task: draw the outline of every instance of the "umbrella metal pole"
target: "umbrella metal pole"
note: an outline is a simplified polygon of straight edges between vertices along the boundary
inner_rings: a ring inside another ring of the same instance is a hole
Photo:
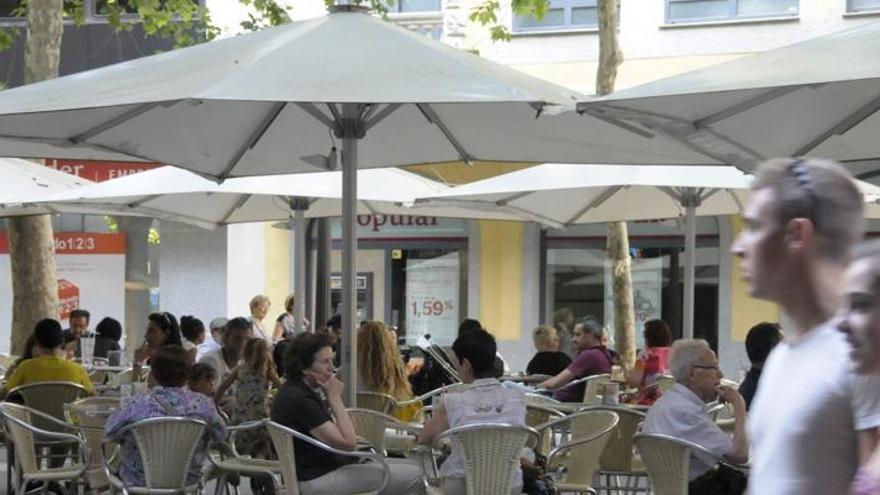
[[[342,378],[345,383],[347,403],[349,407],[355,407],[357,386],[356,379],[356,324],[357,311],[356,270],[357,236],[356,232],[357,176],[357,141],[359,113],[359,104],[345,102],[342,106],[342,174],[343,180],[342,215],[342,335],[341,350]]]
[[[686,209],[685,222],[685,262],[684,285],[683,332],[683,338],[691,340],[694,336],[694,315],[695,269],[696,245],[696,212],[697,202],[694,197],[689,197],[684,205]]]
[[[295,239],[294,248],[294,263],[295,267],[294,280],[294,319],[296,332],[299,333],[304,330],[303,321],[305,313],[306,285],[306,260],[307,252],[306,248],[307,234],[306,221],[303,208],[294,210],[294,235]]]

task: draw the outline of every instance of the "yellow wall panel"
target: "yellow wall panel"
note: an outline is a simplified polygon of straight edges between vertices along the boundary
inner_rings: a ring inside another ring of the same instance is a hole
[[[747,284],[741,279],[738,257],[733,257],[731,276],[731,339],[736,342],[744,342],[748,331],[754,324],[764,321],[779,322],[781,315],[779,306],[774,303],[753,298],[749,294]],[[743,229],[744,223],[740,216],[732,217],[732,222],[734,238]],[[730,253],[722,253],[721,255],[734,256]]]
[[[482,324],[495,335],[498,340],[519,340],[521,332],[521,318],[520,311],[522,298],[523,234],[523,224],[519,222],[491,221],[480,221],[480,319]]]
[[[272,227],[272,223],[265,223],[265,285],[264,293],[272,300],[272,307],[266,319],[269,327],[274,328],[275,318],[284,311],[284,301],[290,291],[292,284],[290,279],[291,261],[290,231]]]

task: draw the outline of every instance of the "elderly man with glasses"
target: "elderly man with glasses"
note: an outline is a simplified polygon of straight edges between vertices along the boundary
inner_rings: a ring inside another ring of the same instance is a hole
[[[745,401],[735,388],[719,384],[723,376],[718,367],[717,358],[705,340],[678,340],[672,347],[672,357],[669,365],[676,382],[649,410],[643,426],[643,432],[667,435],[693,443],[709,451],[712,455],[696,451],[692,454],[689,473],[690,493],[742,493],[745,487],[745,477],[727,468],[720,469],[715,466],[718,458],[738,464],[748,461],[749,446],[745,428],[746,414]],[[734,410],[734,427],[732,437],[719,428],[707,411],[707,403],[719,399],[731,404]]]

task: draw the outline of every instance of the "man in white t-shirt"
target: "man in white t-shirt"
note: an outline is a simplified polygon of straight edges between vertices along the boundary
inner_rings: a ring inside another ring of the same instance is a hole
[[[849,350],[843,336],[835,330],[832,319],[840,304],[839,286],[852,247],[863,235],[861,195],[847,172],[841,165],[826,160],[776,159],[764,163],[757,169],[752,198],[744,214],[746,225],[731,249],[741,259],[740,270],[752,296],[778,303],[790,317],[794,325],[787,329],[787,341],[777,346],[768,358],[749,414],[748,433],[753,449],[748,491],[753,495],[846,494],[859,465],[873,448],[875,431],[880,422],[880,384],[854,374],[849,367]]]

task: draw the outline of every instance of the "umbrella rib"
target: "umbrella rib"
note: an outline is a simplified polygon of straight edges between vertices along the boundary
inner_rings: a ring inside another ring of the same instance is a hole
[[[361,200],[361,202],[364,206],[372,215],[376,215],[379,213],[377,209],[373,207],[373,206],[370,201],[365,200]]]
[[[162,196],[158,194],[152,194],[154,195],[149,195],[142,199],[129,203],[128,206],[132,208],[142,207],[144,204],[158,198]]]
[[[579,108],[597,118],[603,116],[635,121],[662,131],[666,135],[699,153],[722,163],[734,165],[741,169],[748,171],[764,158],[758,153],[710,128],[696,128],[693,123],[686,120],[652,112],[605,104],[595,104],[593,105],[579,105]]]
[[[108,130],[118,126],[127,122],[157,107],[164,106],[171,106],[180,100],[172,100],[174,101],[153,102],[140,105],[113,118],[94,126],[87,130],[69,138],[70,143],[78,144],[83,142]]]
[[[364,125],[365,131],[367,131],[403,105],[396,103],[394,104],[388,104],[379,112],[373,117],[367,119]]]
[[[219,175],[219,179],[222,181],[226,179],[238,165],[245,154],[250,149],[255,148],[258,143],[280,114],[286,108],[287,102],[278,102],[273,105],[248,138],[236,152],[223,170]]]
[[[333,131],[335,124],[332,119],[322,112],[316,107],[310,103],[301,103],[296,103],[296,105],[313,117],[325,125]]]
[[[696,127],[707,127],[726,119],[791,93],[807,87],[807,85],[798,85],[796,86],[789,86],[775,89],[761,94],[755,97],[700,119],[693,122]]]
[[[446,138],[459,154],[461,160],[469,165],[473,165],[472,161],[473,157],[466,150],[456,138],[451,131],[440,118],[429,104],[416,104],[416,106],[422,113],[429,122],[437,126]]]
[[[591,116],[610,125],[620,128],[645,138],[650,139],[655,137],[654,134],[612,117],[605,115],[593,113],[590,113]]]
[[[534,191],[522,191],[504,198],[496,201],[495,204],[499,206],[503,206],[508,204],[513,201],[520,199],[534,193]]]
[[[599,196],[591,201],[563,223],[566,226],[570,225],[590,210],[599,206],[608,200],[612,196],[625,187],[617,184],[617,186],[612,186],[607,189]]]
[[[833,135],[839,135],[844,134],[854,127],[858,125],[867,118],[871,116],[880,109],[880,94],[866,105],[859,108],[859,109],[845,117],[832,127],[794,152],[791,156],[802,156],[816,148]]]
[[[233,207],[228,210],[221,219],[218,223],[226,223],[233,213],[244,205],[252,196],[252,194],[245,194],[237,200]]]

